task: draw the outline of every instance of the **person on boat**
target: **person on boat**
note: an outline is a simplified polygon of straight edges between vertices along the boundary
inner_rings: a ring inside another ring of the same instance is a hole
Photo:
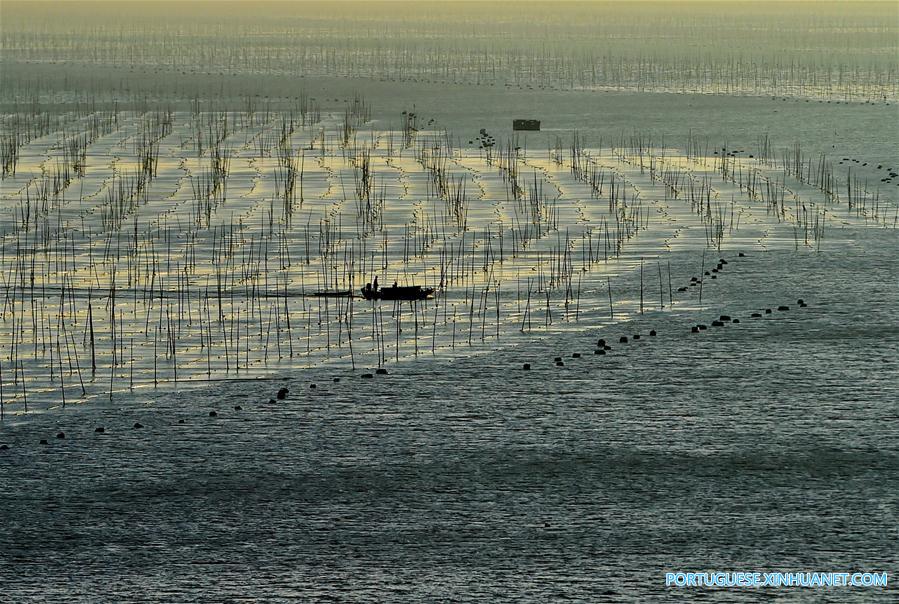
[[[371,294],[372,288],[372,284],[369,282],[368,284],[367,282],[363,289],[363,295],[367,297]]]
[[[372,289],[375,292],[377,292],[378,288],[378,280],[377,276],[375,276]]]
[[[398,284],[396,280],[393,283],[392,287],[395,288],[397,288]]]

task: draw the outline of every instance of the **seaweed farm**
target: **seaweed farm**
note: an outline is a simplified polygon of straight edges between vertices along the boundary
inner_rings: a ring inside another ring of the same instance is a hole
[[[700,306],[704,279],[671,272],[669,253],[692,250],[701,275],[714,279],[721,248],[753,250],[837,247],[844,225],[895,230],[899,216],[893,199],[856,178],[841,179],[830,160],[805,158],[800,147],[775,152],[764,138],[756,148],[729,150],[691,139],[688,149],[658,148],[648,136],[625,136],[588,149],[575,133],[543,149],[525,149],[516,137],[499,143],[483,129],[478,148],[457,147],[448,132],[428,130],[414,111],[401,116],[402,129],[378,129],[363,98],[329,112],[307,97],[293,112],[101,112],[62,116],[65,126],[22,144],[4,181],[3,237],[5,410],[25,411],[30,397],[31,409],[159,385],[269,376],[324,362],[362,369],[385,366],[409,357],[502,344],[524,334],[624,318],[677,305]],[[375,280],[430,286],[438,293],[431,300],[368,302],[334,292],[354,293]]]
[[[464,87],[496,87],[512,90],[618,90],[747,96],[786,96],[849,102],[895,100],[899,91],[899,72],[895,60],[896,34],[895,9],[887,2],[858,2],[849,10],[840,2],[816,2],[814,7],[770,1],[762,8],[734,3],[709,9],[703,2],[530,2],[520,11],[503,2],[374,2],[265,2],[247,19],[246,8],[234,2],[219,2],[212,11],[202,2],[181,2],[175,11],[166,2],[98,9],[94,3],[76,9],[55,3],[8,9],[3,34],[4,54],[13,64],[9,76],[22,91],[79,96],[86,84],[96,87],[93,98],[109,98],[121,92],[123,74],[143,73],[151,76],[128,86],[164,94],[179,76],[214,75],[217,89],[229,90],[236,74],[260,74],[270,78],[265,90],[270,91],[301,77],[356,78],[397,83],[427,83]],[[47,64],[92,68],[75,86],[59,80],[33,78]],[[22,74],[19,65],[31,66]]]
[[[895,601],[899,515],[899,109],[899,16],[890,2],[180,2],[2,2],[0,15],[0,582],[3,602],[483,601]],[[887,584],[818,586],[672,585],[666,575],[749,572],[869,574]]]

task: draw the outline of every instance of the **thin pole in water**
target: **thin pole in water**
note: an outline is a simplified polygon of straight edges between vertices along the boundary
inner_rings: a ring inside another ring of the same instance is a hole
[[[660,290],[660,309],[664,309],[664,296],[662,276],[660,262],[657,262],[658,274],[659,278]]]
[[[705,248],[703,251],[701,266],[700,277],[699,281],[700,285],[699,294],[699,298],[700,310],[702,310],[702,294],[704,278],[704,266]]]
[[[611,290],[610,278],[607,276],[607,289],[609,302],[610,314],[610,319],[614,318],[613,310],[613,306]]]
[[[640,273],[640,313],[643,314],[644,312],[644,289],[643,272],[644,268],[643,259],[641,256]]]

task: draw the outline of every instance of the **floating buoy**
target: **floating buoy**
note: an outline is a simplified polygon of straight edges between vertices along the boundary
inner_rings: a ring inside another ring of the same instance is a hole
[[[602,347],[603,347],[606,345],[606,341],[602,338],[597,341],[597,346]]]
[[[684,286],[681,287],[677,289],[678,292],[684,292],[688,290],[688,287]]]
[[[784,305],[782,305],[778,307],[778,311],[788,311],[790,308],[791,307]]]
[[[278,390],[276,397],[279,400],[284,400],[289,392],[288,388],[283,387]]]
[[[361,376],[362,379],[371,379],[373,378],[373,374],[369,373],[363,373]]]
[[[185,420],[183,419],[179,419],[178,422],[180,424],[184,424],[185,422]]]
[[[606,353],[607,352],[603,349],[597,349],[595,350],[594,351],[594,355],[605,355]]]
[[[105,433],[105,428],[103,427],[99,427],[95,428],[95,433]]]
[[[717,275],[713,275],[712,274],[711,279],[717,279]]]
[[[572,358],[581,358],[581,354],[579,353],[573,353],[572,356]]]
[[[800,298],[800,299],[797,300],[797,304],[801,305],[804,304],[804,300]]]
[[[741,252],[737,255],[740,257],[745,257],[745,254],[742,252]]]
[[[269,399],[269,404],[273,404],[277,402],[276,401],[275,399]]]
[[[5,444],[1,444],[3,445],[0,445],[0,450],[8,450],[9,448],[9,446]]]
[[[771,314],[772,312],[773,311],[769,308],[768,308],[766,309],[765,310],[765,314]]]
[[[722,327],[726,324],[725,323],[719,320],[715,320],[711,322],[712,327]]]
[[[731,317],[728,315],[720,315],[719,320],[722,321],[731,321]]]
[[[524,363],[523,366],[523,370],[530,370],[531,368],[531,367],[530,363]]]
[[[759,313],[755,312],[751,314],[751,318],[760,318],[762,317],[761,313]]]
[[[628,343],[628,338],[625,336],[621,336],[619,339],[619,343]]]
[[[335,377],[334,379],[333,377],[333,382],[336,383],[340,382],[340,378],[339,377]]]
[[[558,361],[554,364],[558,367],[563,367],[564,365],[565,364],[561,361]]]
[[[692,334],[693,333],[697,333],[699,332],[699,328],[697,326],[693,326],[691,329]]]
[[[39,443],[41,445],[48,445],[48,441],[45,439],[41,439]]]
[[[655,337],[657,334],[656,330],[650,330],[649,335],[651,337]]]
[[[562,358],[558,356],[554,358],[554,362],[556,362],[557,363],[562,361]]]
[[[634,334],[632,338],[633,340],[637,340],[641,338],[640,334]]]
[[[738,319],[733,319],[732,323],[736,324],[740,323],[740,320]]]
[[[799,304],[800,308],[804,308],[808,306],[806,303],[803,303]]]
[[[56,436],[57,439],[65,439],[65,435],[64,432],[58,432]]]
[[[720,264],[725,265],[729,263],[725,260],[725,259],[721,258],[719,261]]]
[[[241,411],[243,406],[237,405],[233,407],[235,411]]]
[[[706,330],[707,328],[708,327],[704,324],[699,324],[697,326],[699,330]]]
[[[385,368],[379,368],[376,370],[376,374],[381,375],[386,375],[388,374],[388,370]]]
[[[709,271],[705,271],[704,274],[705,276],[709,276],[710,274],[710,272]]]
[[[139,429],[143,427],[143,425],[138,422],[136,422],[133,426],[134,429]]]
[[[316,389],[317,387],[318,386],[314,383],[313,383],[311,384],[310,385],[310,389]]]
[[[209,417],[217,417],[217,412],[213,410],[209,412]]]

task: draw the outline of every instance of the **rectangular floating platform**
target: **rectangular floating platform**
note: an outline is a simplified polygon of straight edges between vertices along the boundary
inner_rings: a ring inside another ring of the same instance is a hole
[[[541,126],[540,120],[528,119],[513,119],[513,131],[539,131]]]

